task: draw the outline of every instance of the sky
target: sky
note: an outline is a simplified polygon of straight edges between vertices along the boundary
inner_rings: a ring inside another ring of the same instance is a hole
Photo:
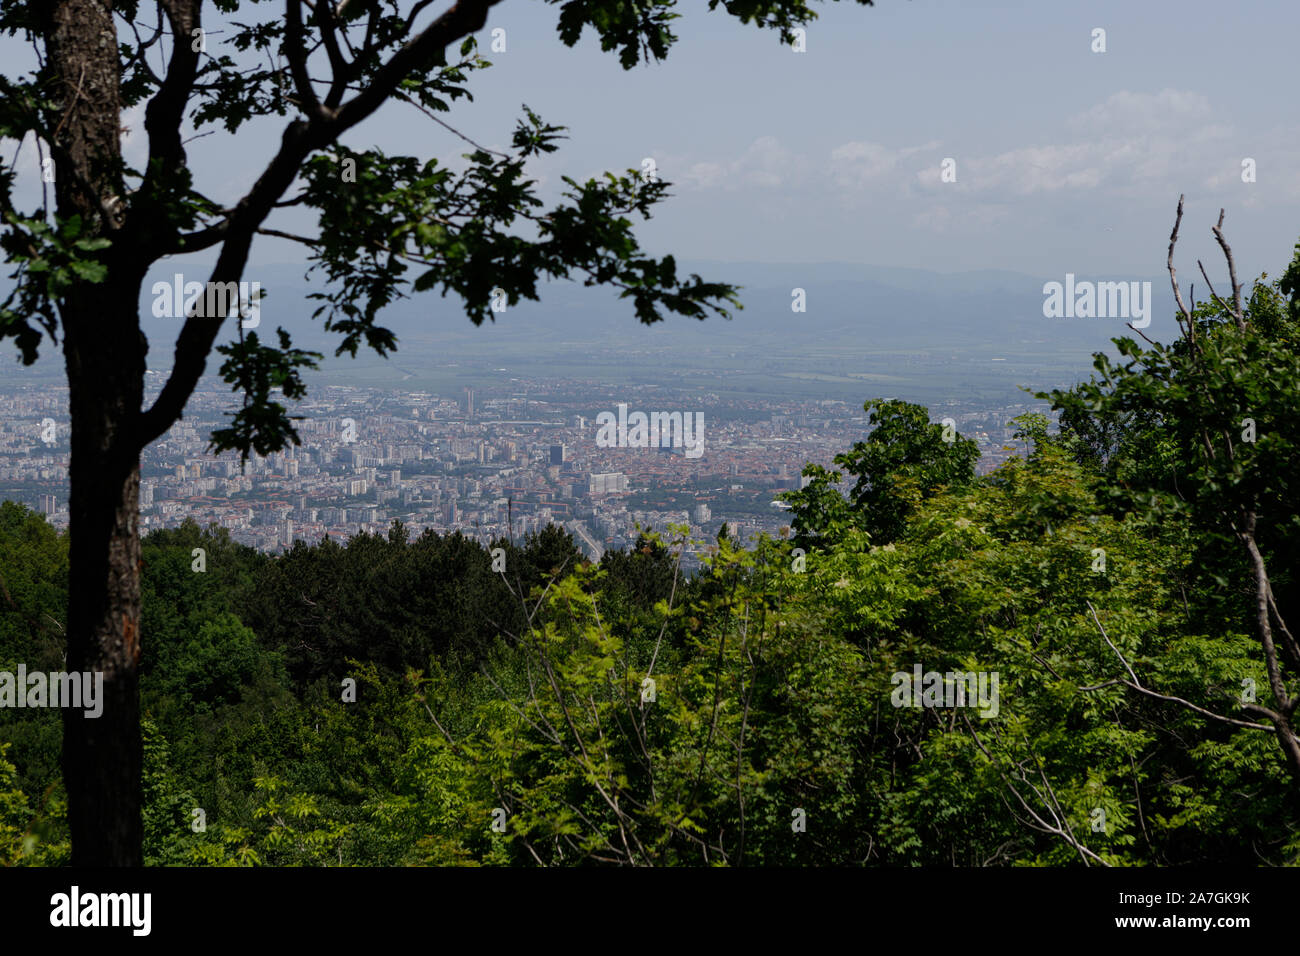
[[[536,0],[508,0],[493,10],[479,43],[494,66],[470,78],[475,102],[457,106],[447,120],[484,146],[504,147],[525,102],[547,121],[570,128],[563,148],[528,167],[551,196],[565,174],[580,179],[653,161],[674,194],[636,231],[647,251],[692,260],[861,263],[952,272],[998,268],[1050,277],[1162,274],[1177,198],[1187,194],[1179,273],[1193,273],[1199,257],[1215,277],[1225,273],[1210,231],[1221,207],[1243,279],[1285,268],[1300,232],[1300,114],[1291,102],[1297,87],[1293,42],[1300,29],[1300,3],[1185,0],[1003,0],[879,0],[873,8],[846,2],[820,4],[802,53],[783,45],[775,32],[747,26],[698,0],[682,0],[677,43],[663,62],[626,71],[589,31],[572,50],[554,32],[559,8]],[[231,203],[250,185],[277,145],[280,124],[264,123],[231,136],[222,131],[189,144],[191,165],[209,196]],[[407,105],[391,104],[348,136],[347,143],[457,163],[466,145]],[[283,240],[258,239],[253,262],[291,262],[303,250]],[[145,144],[139,110],[126,115],[128,158],[139,158]],[[489,51],[495,28],[504,29],[505,51]],[[1243,182],[1243,160],[1253,160],[1255,182]],[[28,142],[20,164],[34,169],[35,152]],[[945,159],[953,160],[954,183],[940,178]],[[1105,52],[1095,52],[1097,29],[1105,31]],[[289,214],[271,225],[298,226]]]

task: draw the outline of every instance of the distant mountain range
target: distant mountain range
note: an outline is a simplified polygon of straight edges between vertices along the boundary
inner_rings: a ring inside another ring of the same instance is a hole
[[[515,343],[557,342],[641,345],[642,340],[664,338],[680,344],[724,338],[753,346],[755,336],[790,349],[810,340],[894,349],[1033,342],[1053,352],[1104,349],[1112,335],[1127,334],[1123,321],[1107,319],[1048,319],[1043,316],[1043,283],[1063,279],[992,270],[951,274],[836,263],[790,264],[687,262],[679,266],[679,274],[699,273],[704,279],[739,283],[744,310],[734,312],[733,319],[700,321],[674,316],[652,328],[637,324],[629,304],[612,291],[563,281],[542,286],[540,302],[521,302],[478,329],[467,320],[456,299],[431,292],[398,302],[383,313],[382,321],[404,344],[437,346],[452,343],[478,352],[499,345],[499,336]],[[259,280],[268,294],[261,314],[264,328],[284,325],[302,347],[329,348],[338,341],[309,318],[316,304],[306,298],[313,289],[300,265],[277,265],[250,269],[246,278]],[[1146,334],[1155,339],[1176,334],[1171,293],[1158,277],[1104,276],[1106,280],[1149,279],[1156,295],[1155,318]],[[174,272],[192,275],[181,265],[151,273],[141,303],[151,340],[161,343],[161,333],[179,324],[177,320],[152,318],[148,288],[155,280],[169,281]],[[792,289],[805,289],[807,312],[791,312]]]
[[[890,355],[924,353],[939,363],[981,363],[977,371],[1006,378],[1006,385],[1040,383],[1026,379],[1074,380],[1087,375],[1093,351],[1111,351],[1110,338],[1131,333],[1120,318],[1045,318],[1043,285],[1065,276],[1036,276],[1000,270],[947,273],[840,263],[789,264],[682,261],[678,273],[738,284],[744,308],[729,321],[711,317],[703,322],[674,315],[651,328],[636,322],[629,301],[620,301],[615,290],[584,287],[574,282],[554,282],[541,287],[542,301],[519,303],[477,329],[466,317],[457,299],[430,292],[397,303],[381,314],[381,323],[395,332],[400,349],[389,365],[363,350],[357,359],[331,357],[339,339],[309,317],[317,304],[306,297],[315,288],[302,265],[285,264],[251,267],[244,278],[260,282],[265,294],[259,331],[264,341],[283,325],[297,346],[327,353],[329,359],[312,381],[335,382],[379,376],[392,383],[462,358],[467,364],[499,361],[518,374],[538,376],[557,362],[569,372],[590,362],[606,378],[619,375],[620,354],[636,381],[653,381],[654,361],[689,365],[704,373],[758,364],[770,370],[775,359],[811,371],[831,361],[906,380],[907,371]],[[171,282],[175,273],[202,282],[208,273],[196,264],[169,263],[152,271],[143,288],[140,310],[151,345],[149,368],[167,370],[180,320],[152,316],[153,282]],[[1154,321],[1143,332],[1154,340],[1171,339],[1177,334],[1167,276],[1078,276],[1082,279],[1152,281]],[[11,353],[4,379],[35,381],[63,375],[62,360],[46,342],[46,355],[35,369],[18,373]],[[807,311],[792,312],[792,290],[804,289]],[[209,374],[220,364],[210,358]]]

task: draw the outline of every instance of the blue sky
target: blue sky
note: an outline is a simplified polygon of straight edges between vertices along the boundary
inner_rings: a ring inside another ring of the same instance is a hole
[[[638,233],[650,251],[701,259],[783,262],[838,261],[953,271],[993,268],[1047,275],[1161,274],[1177,197],[1188,194],[1180,265],[1187,276],[1201,257],[1215,277],[1223,273],[1209,229],[1222,206],[1243,278],[1284,267],[1300,231],[1300,120],[1291,100],[1297,87],[1293,42],[1300,29],[1300,5],[1281,2],[1208,3],[1197,0],[982,2],[947,0],[880,0],[874,8],[827,2],[799,54],[781,45],[775,33],[745,26],[698,0],[683,0],[678,43],[663,63],[626,72],[589,32],[576,49],[566,49],[554,34],[558,8],[534,0],[509,0],[494,10],[480,43],[495,66],[472,77],[475,103],[457,107],[448,119],[484,145],[504,146],[523,102],[571,132],[562,149],[530,167],[548,191],[566,174],[581,178],[636,166],[650,156],[675,194]],[[190,144],[191,164],[211,196],[233,203],[277,145],[279,125],[265,124],[232,137],[222,131]],[[465,145],[406,105],[393,104],[351,134],[348,143],[455,161]],[[301,251],[283,240],[259,239],[253,261],[293,262]],[[128,157],[144,148],[139,112],[126,116]],[[488,52],[489,30],[506,29],[506,52]],[[955,159],[957,182],[940,183],[940,162]],[[1093,28],[1106,30],[1106,53],[1091,52]],[[1256,160],[1257,182],[1241,182],[1242,160]]]

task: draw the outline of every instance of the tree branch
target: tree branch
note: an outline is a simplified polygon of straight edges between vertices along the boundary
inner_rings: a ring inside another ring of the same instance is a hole
[[[327,118],[321,111],[307,121],[293,121],[283,133],[280,149],[247,195],[238,203],[224,224],[224,245],[210,277],[211,284],[238,281],[243,273],[254,234],[296,177],[309,153],[337,140],[341,134],[370,116],[388,99],[408,75],[426,65],[445,62],[445,46],[483,27],[489,9],[502,0],[459,0],[416,37],[404,44],[377,72],[367,88]],[[153,405],[138,417],[135,441],[141,449],[163,434],[178,419],[201,376],[224,317],[206,318],[190,315],[177,338],[173,371]],[[182,156],[178,131],[184,95],[192,81],[196,54],[182,58],[177,54],[169,68],[168,81],[149,106],[147,124],[159,150],[173,149]],[[190,250],[215,237],[205,230],[195,237]],[[174,22],[188,27],[189,20],[169,8]],[[166,117],[175,117],[169,139],[162,127]],[[173,5],[196,0],[170,0]]]
[[[146,108],[144,125],[149,141],[149,157],[143,181],[137,193],[147,199],[161,189],[161,182],[169,179],[187,162],[180,132],[184,114],[197,74],[199,55],[190,39],[192,30],[201,27],[201,0],[160,0],[160,4],[166,12],[173,38],[172,54],[163,81]],[[151,202],[145,202],[132,209],[127,228],[137,235],[147,234],[154,228],[157,211]]]
[[[300,102],[300,108],[309,117],[327,119],[331,117],[332,111],[326,110],[320,102],[311,84],[306,65],[307,53],[305,47],[302,17],[302,0],[285,0],[286,12],[286,30],[283,48]]]
[[[1142,685],[1126,659],[1109,638],[1099,620],[1095,610],[1090,602],[1086,601],[1101,634],[1108,645],[1120,660],[1133,680],[1114,679],[1099,684],[1078,688],[1083,692],[1091,692],[1110,686],[1120,685],[1128,687],[1146,696],[1163,701],[1176,703],[1200,714],[1230,725],[1251,729],[1264,730],[1273,730],[1269,725],[1242,721],[1215,713],[1179,697],[1161,694]]]
[[[1242,287],[1238,281],[1234,257],[1221,229],[1224,219],[1225,212],[1221,208],[1218,223],[1213,227],[1212,231],[1224,253],[1229,269],[1230,280],[1233,287],[1233,296],[1234,306],[1232,314],[1240,331],[1245,332],[1247,327],[1242,307],[1241,291]]]

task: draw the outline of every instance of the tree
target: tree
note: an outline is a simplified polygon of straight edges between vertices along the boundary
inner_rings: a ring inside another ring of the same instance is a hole
[[[62,666],[67,601],[68,535],[58,534],[43,516],[15,502],[0,502],[0,672],[13,673],[20,662],[26,663],[28,671],[58,671]],[[0,747],[12,742],[23,788],[33,798],[58,776],[60,727],[58,717],[46,709],[4,710],[0,726]]]
[[[1300,250],[1280,280],[1271,286],[1259,281],[1245,300],[1234,257],[1223,233],[1223,210],[1212,230],[1227,263],[1230,288],[1221,298],[1201,265],[1212,299],[1186,305],[1173,261],[1184,209],[1180,196],[1167,259],[1182,335],[1171,347],[1148,340],[1149,349],[1129,338],[1115,339],[1123,364],[1098,353],[1094,379],[1073,389],[1040,395],[1064,410],[1086,446],[1113,423],[1140,422],[1141,426],[1112,444],[1105,463],[1123,477],[1116,496],[1152,523],[1187,522],[1209,546],[1231,555],[1215,562],[1217,584],[1234,596],[1238,620],[1250,621],[1267,673],[1256,697],[1252,675],[1239,674],[1240,685],[1199,702],[1176,699],[1179,704],[1223,725],[1265,731],[1276,737],[1294,784],[1300,784],[1300,741],[1295,718],[1300,702],[1300,643],[1286,621],[1296,606],[1290,587],[1300,538],[1294,501],[1300,466],[1300,449],[1291,426],[1300,408]],[[1145,696],[1167,700],[1143,682],[1116,648],[1125,672],[1113,681]]]
[[[282,327],[270,343],[240,322],[235,342],[216,345],[224,321],[260,308],[237,293],[257,235],[276,235],[303,242],[326,283],[316,315],[342,337],[336,355],[365,344],[383,356],[396,346],[392,333],[375,322],[378,311],[410,289],[456,292],[476,325],[488,317],[494,291],[512,303],[537,296],[537,279],[572,275],[617,288],[647,325],[672,312],[702,318],[736,303],[734,286],[678,276],[674,259],[642,255],[627,216],[648,216],[668,185],[631,174],[568,184],[563,201],[546,214],[522,170],[528,157],[555,150],[560,131],[526,109],[506,156],[475,147],[464,172],[455,175],[433,160],[346,149],[338,139],[395,99],[433,116],[467,94],[466,77],[489,64],[475,53],[474,35],[501,0],[458,0],[434,16],[431,0],[285,1],[283,17],[261,16],[256,0],[17,0],[0,10],[0,32],[31,43],[37,64],[29,74],[0,76],[0,137],[33,138],[53,182],[53,204],[19,210],[17,169],[0,164],[1,241],[16,287],[0,306],[0,338],[13,338],[24,363],[35,362],[44,334],[62,343],[70,391],[71,439],[69,669],[104,672],[105,711],[97,721],[65,711],[64,767],[75,865],[137,864],[141,861],[139,671],[141,657],[138,498],[140,452],[179,420],[214,348],[225,357],[219,374],[243,395],[243,408],[213,436],[213,448],[266,454],[298,439],[281,399],[299,399],[306,390],[300,373],[320,356],[296,348]],[[186,307],[170,375],[158,396],[145,407],[145,341],[136,305],[147,269],[162,259],[216,249],[209,281]],[[547,0],[559,8],[558,34],[571,47],[590,26],[625,69],[667,56],[677,0]],[[183,127],[234,134],[255,118],[285,117],[278,150],[243,197],[215,197],[201,189],[188,168]],[[795,27],[816,17],[807,0],[708,0],[743,22],[774,29],[788,42]],[[123,159],[121,111],[143,102],[148,152],[144,170],[131,169]],[[286,205],[318,212],[317,236],[292,235],[270,224]],[[167,62],[159,73],[150,58],[157,53]]]
[[[845,523],[867,531],[874,544],[886,544],[902,533],[908,516],[917,504],[949,486],[960,486],[975,480],[974,466],[979,456],[978,444],[957,434],[953,425],[931,423],[925,407],[901,401],[876,399],[863,403],[872,431],[866,440],[855,443],[851,450],[836,456],[835,464],[857,478],[847,503],[836,488],[843,475],[812,463],[802,473],[811,480],[805,488],[780,496],[791,504],[796,542],[805,548],[828,536],[834,537]]]
[[[760,539],[752,552],[723,540],[706,555],[716,592],[685,604],[676,592],[646,614],[630,603],[607,599],[605,570],[587,564],[529,594],[527,630],[511,636],[510,654],[485,678],[495,693],[458,712],[463,690],[444,677],[428,681],[429,719],[480,794],[477,819],[460,830],[481,829],[494,810],[503,815],[501,832],[515,862],[547,865],[582,864],[648,865],[842,863],[863,844],[860,808],[868,800],[861,773],[872,753],[861,745],[871,724],[858,650],[828,631],[810,609],[784,601],[789,577],[771,539]],[[679,537],[667,546],[648,534],[642,547],[676,552],[693,543]],[[679,624],[688,632],[680,648],[669,648],[666,633]],[[801,835],[805,816],[815,821],[813,832]]]

